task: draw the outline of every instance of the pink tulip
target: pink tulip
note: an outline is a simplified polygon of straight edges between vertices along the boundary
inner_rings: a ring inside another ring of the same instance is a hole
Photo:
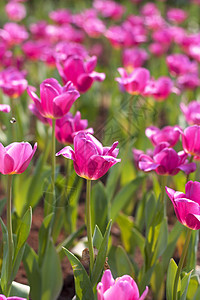
[[[185,226],[193,230],[197,230],[200,229],[200,183],[196,181],[188,181],[185,187],[185,194],[181,192],[175,191],[173,189],[166,187],[165,188],[168,195],[173,204],[176,215],[180,223],[181,223]]]
[[[1,294],[0,296],[0,300],[27,300],[24,298],[14,296],[10,297],[7,298],[7,297]]]
[[[178,126],[167,126],[160,129],[154,126],[149,126],[151,127],[147,127],[145,131],[146,136],[148,137],[154,146],[156,146],[161,143],[163,142],[167,142],[168,143],[170,147],[172,147],[177,143],[179,139],[180,133],[181,132],[177,131]]]
[[[31,145],[27,142],[23,142],[17,143],[19,142],[15,142],[5,147],[0,143],[0,173],[5,174],[3,175],[10,174],[19,174],[24,172],[27,168],[35,152],[37,147],[37,143],[35,143],[33,148],[33,150]]]
[[[153,55],[157,56],[161,56],[168,51],[169,47],[168,45],[160,44],[162,43],[154,42],[156,43],[151,43],[149,46],[149,50]]]
[[[187,106],[183,103],[180,104],[181,111],[182,111],[184,115],[186,120],[190,125],[195,125],[193,124],[200,125],[200,102],[196,101],[191,101]]]
[[[175,175],[181,170],[188,174],[195,171],[196,169],[196,164],[194,163],[187,163],[187,158],[188,154],[183,151],[181,151],[177,153],[174,149],[170,148],[168,148],[169,144],[165,142],[164,142],[157,145],[154,150],[153,157],[144,154],[139,157],[139,164],[138,164],[140,169],[145,172],[154,171],[158,174],[161,175],[169,175],[173,176]]]
[[[19,3],[13,2],[9,2],[5,7],[6,13],[9,19],[13,21],[20,21],[25,18],[26,14],[26,10],[24,5]]]
[[[200,157],[200,126],[198,125],[194,125],[188,127],[183,131],[180,130],[182,137],[182,142],[183,148],[185,152],[190,154],[193,156],[195,156]]]
[[[58,10],[50,12],[49,15],[50,19],[51,19],[55,22],[59,24],[66,24],[70,23],[72,18],[71,15],[70,11],[65,9],[58,9]]]
[[[11,105],[1,104],[0,105],[0,112],[2,112],[9,113],[11,109],[10,106]]]
[[[200,86],[200,81],[198,73],[187,73],[183,75],[178,77],[177,80],[177,85],[180,90],[188,89],[193,90]]]
[[[19,97],[25,90],[26,89],[28,84],[23,72],[22,71],[18,71],[17,69],[13,67],[10,67],[0,72],[0,88],[2,89],[3,93],[13,98]]]
[[[63,81],[65,83],[70,80],[80,92],[84,93],[85,92],[91,87],[94,81],[102,81],[106,78],[104,73],[99,73],[94,71],[97,62],[97,58],[94,56],[90,58],[86,61],[84,61],[82,57],[74,55],[66,59],[63,66],[63,68],[59,62],[57,65],[58,70]]]
[[[117,149],[118,142],[116,142],[110,147],[103,147],[101,143],[94,137],[90,134],[85,132],[79,132],[74,138],[74,150],[69,146],[64,148],[56,154],[56,156],[61,155],[69,159],[72,159],[74,163],[74,168],[77,174],[81,177],[92,180],[96,180],[103,176],[109,169],[111,167],[122,160],[116,158],[120,149]]]
[[[3,30],[1,30],[0,35],[0,37],[3,32],[3,39],[5,36],[5,39],[8,45],[11,46],[19,44],[26,40],[28,37],[29,36],[27,31],[24,26],[14,23],[9,22],[11,23],[6,23],[3,28]]]
[[[196,71],[198,70],[198,66],[196,62],[191,62],[187,56],[183,54],[175,53],[177,54],[174,54],[167,56],[167,63],[170,73],[175,76],[183,75],[189,72],[191,73]]]
[[[121,5],[115,2],[116,1],[108,0],[107,1],[101,0],[95,0],[93,4],[94,8],[100,13],[101,13],[102,16],[106,18],[110,18],[114,20],[117,20],[121,18],[125,10],[125,8]]]
[[[79,92],[75,89],[73,85],[70,81],[63,87],[59,84],[57,80],[53,78],[50,78],[43,81],[40,86],[40,95],[41,99],[38,98],[38,97],[29,86],[27,90],[30,97],[31,97],[35,104],[39,112],[43,117],[48,118],[55,119],[63,117],[70,109],[72,105],[79,96]]]
[[[168,77],[162,76],[164,77],[161,77],[156,80],[152,79],[148,81],[144,89],[143,95],[146,96],[152,96],[154,97],[156,101],[163,101],[173,92],[178,93],[178,90],[174,89],[173,85],[173,81]]]
[[[134,48],[130,49],[126,49],[123,51],[122,58],[123,65],[125,68],[132,69],[132,70],[135,68],[142,67],[142,66],[148,58],[148,54],[147,53],[144,49],[137,48]]]
[[[168,10],[167,15],[168,20],[175,23],[179,24],[185,21],[187,17],[187,15],[186,11],[185,11],[181,9],[176,8],[172,8]]]
[[[135,166],[138,170],[140,170],[139,165],[139,160],[141,155],[145,154],[144,151],[134,148],[132,150],[133,157],[133,161]],[[151,149],[147,149],[146,154],[151,157],[153,157],[153,150]]]
[[[81,131],[86,132],[93,134],[93,129],[91,128],[86,128],[88,125],[88,121],[86,120],[81,119],[81,114],[78,110],[75,115],[74,117],[71,113],[67,113],[63,118],[56,120],[56,124],[55,131],[57,140],[61,143],[66,144],[73,144],[73,140],[75,135],[79,132]]]
[[[97,288],[97,296],[98,300],[115,300],[113,299],[122,300],[144,300],[147,295],[148,291],[148,286],[140,297],[139,292],[137,285],[133,279],[133,278],[128,275],[125,275],[120,277],[115,280],[113,279],[112,274],[110,270],[106,270],[103,275],[101,280],[102,281],[98,283]]]
[[[142,94],[148,81],[150,77],[150,74],[148,70],[144,68],[138,68],[134,69],[132,73],[128,74],[125,69],[121,68],[118,68],[118,72],[120,73],[121,77],[115,78],[115,79],[120,85],[123,88],[129,93],[134,95],[135,94]]]

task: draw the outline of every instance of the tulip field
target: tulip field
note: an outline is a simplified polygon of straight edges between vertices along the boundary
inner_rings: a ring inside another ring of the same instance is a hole
[[[200,300],[200,244],[199,240],[200,218],[200,8],[200,0],[157,0],[153,1],[137,0],[0,0],[0,258],[0,300]]]

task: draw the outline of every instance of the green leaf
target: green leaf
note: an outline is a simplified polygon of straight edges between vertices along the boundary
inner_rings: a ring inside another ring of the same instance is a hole
[[[38,260],[39,266],[41,266],[43,262],[43,257],[44,259],[46,249],[48,246],[49,237],[50,231],[50,227],[52,223],[52,221],[53,213],[52,213],[45,217],[39,231],[39,248],[38,252],[39,262]]]
[[[93,236],[93,246],[97,248],[99,251],[103,238],[102,234],[98,226],[96,225],[95,224],[95,228]]]
[[[10,296],[9,294],[10,298],[12,296],[19,297],[27,299],[29,299],[30,287],[27,285],[26,285],[13,281],[11,287]]]
[[[139,187],[144,177],[139,177],[130,182],[121,189],[115,197],[112,202],[111,207],[111,218],[113,221],[114,222],[118,214],[129,202],[132,199],[133,195]]]
[[[69,260],[73,269],[75,281],[76,299],[77,300],[94,300],[94,296],[91,283],[89,278],[87,274],[85,269],[81,263],[71,252],[64,248],[63,249],[64,253],[65,253]]]
[[[118,180],[120,176],[121,172],[121,164],[117,164],[109,170],[109,174],[106,183],[106,192],[108,196],[109,202],[112,199],[115,192],[116,188],[118,184]]]
[[[93,184],[91,195],[91,211],[92,231],[93,231],[95,227],[95,223],[97,225],[102,233],[103,235],[105,232],[108,221],[108,199],[105,188],[101,181],[98,181],[94,186]]]
[[[1,287],[2,291],[4,291],[6,287],[8,278],[8,267],[7,263],[8,249],[8,234],[7,229],[2,219],[0,218],[1,227],[3,235],[3,256],[1,272]]]
[[[41,273],[38,266],[38,257],[37,255],[31,247],[27,244],[26,245],[23,258],[23,264],[26,271],[27,279],[28,277],[29,284],[31,288],[31,292],[30,293],[33,300],[41,299],[42,288],[41,284],[42,285]]]
[[[172,300],[173,298],[174,283],[177,270],[178,267],[177,266],[174,260],[172,259],[171,258],[169,265],[167,273],[166,290],[167,296],[167,300]],[[180,284],[180,280],[179,278],[179,282]]]
[[[145,209],[145,222],[147,230],[149,229],[151,223],[155,213],[156,208],[156,204],[157,200],[156,201],[155,195],[152,191],[149,196],[148,194],[148,198],[146,202]]]
[[[185,274],[183,278],[181,280],[181,295],[180,300],[186,300],[186,298],[188,287],[190,281],[191,275],[193,271],[193,270],[191,271],[190,272]]]
[[[42,266],[41,272],[42,280],[42,295],[41,300],[49,300],[49,299],[53,300],[57,300],[62,288],[63,282],[61,265],[60,260],[52,241],[50,241],[48,245],[48,247],[45,253],[44,260]]]
[[[193,230],[192,232],[190,241],[188,249],[186,264],[186,269],[188,270],[195,269],[197,260],[197,255],[199,239],[199,234],[198,230]]]
[[[165,271],[163,268],[162,264],[158,261],[157,262],[155,268],[152,274],[151,281],[150,283],[153,294],[155,296],[156,300],[160,300],[164,299],[165,285]]]
[[[197,291],[199,287],[199,280],[198,275],[192,275],[190,279],[187,293],[187,298],[190,300],[194,298],[195,294]]]
[[[130,277],[135,277],[135,271],[133,266],[125,250],[120,246],[118,246],[116,252],[115,256],[116,260],[116,263],[118,272],[118,276],[127,275],[125,274],[132,276]]]
[[[92,271],[91,280],[92,286],[94,286],[98,281],[100,277],[102,271],[104,267],[104,264],[106,260],[106,257],[108,245],[108,241],[111,228],[112,221],[110,219],[110,221],[107,226],[105,234],[103,239],[95,261],[94,266]]]
[[[6,204],[7,199],[5,198],[4,198],[0,200],[0,216],[1,216],[4,208]]]

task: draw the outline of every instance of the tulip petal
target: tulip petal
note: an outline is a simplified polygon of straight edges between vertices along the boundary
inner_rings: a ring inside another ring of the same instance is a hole
[[[186,221],[187,227],[192,228],[190,229],[196,230],[200,229],[200,215],[198,214],[199,215],[195,214],[188,214],[186,217]]]
[[[69,146],[65,147],[63,149],[56,153],[56,156],[62,155],[66,158],[70,159],[75,160],[75,154],[73,149]]]
[[[190,181],[186,183],[185,189],[186,193],[185,191],[186,198],[188,198],[199,204],[200,204],[200,186],[199,182],[196,181],[192,182],[194,181]]]

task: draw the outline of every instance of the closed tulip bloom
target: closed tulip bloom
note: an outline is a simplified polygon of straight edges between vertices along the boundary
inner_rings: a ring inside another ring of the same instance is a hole
[[[5,174],[3,175],[10,174],[8,175],[15,174],[19,174],[24,172],[27,168],[35,152],[37,147],[37,143],[35,143],[33,149],[32,146],[27,142],[15,142],[5,147],[0,143],[0,173]]]
[[[81,114],[78,110],[75,115],[74,117],[71,113],[67,113],[63,118],[56,120],[56,124],[55,131],[56,137],[59,142],[65,144],[73,144],[73,141],[74,137],[78,132],[82,131],[87,132],[93,134],[93,129],[91,128],[87,128],[88,124],[88,121],[84,119],[81,119]]]
[[[129,93],[134,95],[135,94],[141,94],[144,90],[148,80],[149,80],[150,76],[150,74],[148,70],[144,68],[138,68],[134,69],[132,73],[128,74],[125,69],[121,68],[118,68],[118,72],[120,73],[121,77],[122,78],[115,78],[115,79],[120,85],[123,88]]]
[[[155,146],[163,142],[165,142],[169,143],[169,146],[172,147],[178,142],[180,136],[180,132],[176,130],[180,127],[178,126],[166,126],[161,129],[158,128],[154,126],[150,126],[146,128],[145,133],[146,135],[150,140],[154,146]]]
[[[200,126],[198,125],[195,125],[187,127],[184,131],[182,131],[180,130],[182,137],[182,145],[185,152],[190,154],[193,156],[195,156],[200,157]]]
[[[40,95],[41,99],[35,94],[31,88],[28,88],[28,93],[34,102],[39,112],[43,117],[48,118],[55,119],[63,117],[70,109],[72,105],[79,96],[80,96],[78,91],[75,88],[72,83],[73,82],[68,81],[66,85],[63,87],[59,84],[57,80],[53,78],[50,78],[43,81],[40,86]]]
[[[116,142],[110,147],[103,147],[101,143],[94,137],[90,133],[80,132],[74,137],[74,150],[69,146],[64,148],[56,154],[56,156],[61,155],[69,159],[72,159],[74,163],[74,168],[77,174],[81,177],[92,180],[96,180],[103,176],[109,169],[111,167],[122,160],[116,158],[120,149],[117,149],[118,142]]]
[[[174,149],[170,148],[168,148],[169,144],[163,142],[156,146],[154,150],[153,157],[144,154],[139,157],[139,163],[138,163],[140,170],[144,171],[145,172],[155,171],[158,175],[169,175],[173,176],[175,175],[181,170],[188,174],[195,171],[196,169],[196,164],[194,163],[189,163],[187,162],[187,158],[188,154],[183,151],[181,151],[177,153]]]
[[[191,101],[187,106],[183,103],[180,104],[181,111],[182,111],[184,115],[186,120],[190,125],[195,125],[193,124],[200,125],[200,102],[196,101]]]
[[[103,275],[101,280],[102,281],[98,283],[97,288],[97,296],[98,300],[111,300],[115,299],[120,300],[144,300],[147,295],[148,291],[148,287],[144,288],[146,289],[140,297],[139,292],[137,285],[131,276],[127,275],[122,276],[118,278],[116,278],[116,280],[113,279],[112,274],[110,270],[106,270]]]
[[[196,181],[188,181],[185,187],[185,194],[181,192],[175,191],[173,189],[166,187],[166,192],[168,195],[173,204],[176,215],[180,223],[181,223],[185,226],[193,230],[197,230],[200,229],[200,183]]]

